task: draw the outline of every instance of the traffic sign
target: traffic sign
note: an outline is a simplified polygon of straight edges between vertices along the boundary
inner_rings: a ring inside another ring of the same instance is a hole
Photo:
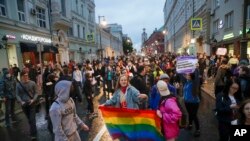
[[[94,35],[94,33],[89,33],[91,34],[87,34],[87,42],[95,42]]]
[[[192,18],[191,21],[191,30],[202,30],[202,18]]]

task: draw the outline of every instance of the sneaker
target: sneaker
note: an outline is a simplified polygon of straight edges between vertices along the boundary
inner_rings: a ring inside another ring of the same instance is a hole
[[[194,133],[194,137],[199,137],[200,135],[200,130],[196,130]]]

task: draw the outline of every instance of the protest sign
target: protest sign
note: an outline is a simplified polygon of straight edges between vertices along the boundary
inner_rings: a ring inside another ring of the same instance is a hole
[[[198,63],[198,59],[194,56],[181,56],[183,57],[179,57],[177,58],[176,69],[177,73],[192,73],[194,72],[196,68],[196,64]]]

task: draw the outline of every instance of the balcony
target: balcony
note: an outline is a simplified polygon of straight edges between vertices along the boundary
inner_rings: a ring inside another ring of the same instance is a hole
[[[60,13],[52,13],[52,24],[54,28],[58,28],[67,29],[72,26],[71,25],[70,19],[67,18]]]

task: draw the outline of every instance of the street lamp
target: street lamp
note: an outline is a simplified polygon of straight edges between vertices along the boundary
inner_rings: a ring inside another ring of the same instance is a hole
[[[104,16],[98,16],[99,32],[100,39],[100,43],[101,57],[101,62],[103,59],[103,53],[102,44],[101,31],[101,24],[104,26],[107,24]],[[101,22],[101,18],[103,18],[102,23]]]

